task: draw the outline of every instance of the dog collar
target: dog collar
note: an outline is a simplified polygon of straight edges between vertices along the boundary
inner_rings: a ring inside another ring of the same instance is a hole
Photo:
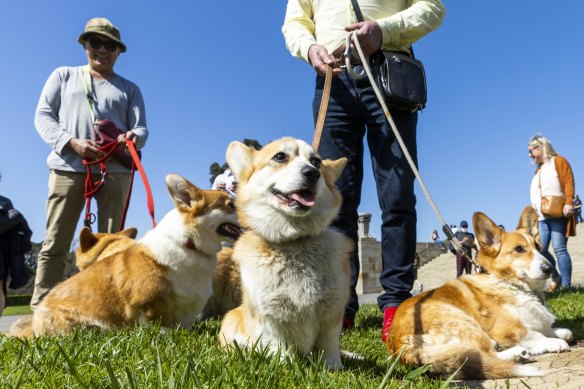
[[[190,238],[186,241],[185,246],[186,248],[192,250],[197,251],[197,250],[196,246],[191,238]]]

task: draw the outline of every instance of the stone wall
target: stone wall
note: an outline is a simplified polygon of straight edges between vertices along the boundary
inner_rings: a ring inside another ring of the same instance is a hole
[[[380,242],[369,234],[369,224],[371,220],[371,214],[363,213],[359,215],[359,235],[358,252],[360,260],[361,269],[356,288],[358,294],[372,294],[384,292],[379,282],[379,277],[382,269],[381,250]],[[447,251],[431,242],[418,242],[416,246],[416,251],[420,258],[420,266]]]
[[[380,242],[374,238],[361,236],[359,239],[358,247],[361,269],[356,287],[358,295],[359,294],[381,293],[383,290],[379,282],[379,277],[382,269],[381,252]]]

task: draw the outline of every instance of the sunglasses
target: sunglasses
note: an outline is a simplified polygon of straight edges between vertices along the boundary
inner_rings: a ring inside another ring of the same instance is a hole
[[[532,148],[528,150],[528,155],[532,155],[533,151],[538,149],[541,147],[537,146],[536,146],[532,147]]]
[[[92,49],[96,50],[102,47],[103,45],[107,51],[112,52],[116,50],[119,46],[117,42],[110,40],[105,41],[95,38],[89,38],[87,41]]]

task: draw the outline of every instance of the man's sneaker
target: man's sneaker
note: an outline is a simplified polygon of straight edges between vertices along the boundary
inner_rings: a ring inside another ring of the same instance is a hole
[[[355,327],[355,323],[354,319],[344,318],[342,324],[342,329],[344,330],[348,329],[352,329]]]
[[[384,310],[384,314],[382,332],[381,336],[383,343],[386,343],[387,337],[393,320],[398,307],[389,307]]]

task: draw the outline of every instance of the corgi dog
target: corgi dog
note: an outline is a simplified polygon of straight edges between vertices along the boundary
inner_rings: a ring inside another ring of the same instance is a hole
[[[76,250],[76,255],[75,257],[76,265],[81,271],[93,263],[121,251],[125,250],[136,242],[135,239],[137,235],[137,229],[132,227],[116,233],[93,233],[89,227],[83,227],[79,236],[79,246]]]
[[[212,287],[213,293],[208,300],[202,313],[202,319],[215,318],[221,317],[230,310],[239,306],[242,302],[241,289],[241,280],[238,265],[232,259],[233,247],[223,247],[221,251],[217,254],[217,267],[214,273],[212,281]]]
[[[239,220],[244,232],[234,245],[233,260],[240,268],[242,304],[225,315],[219,335],[221,346],[249,346],[256,344],[271,351],[282,350],[284,356],[294,352],[304,355],[322,351],[324,364],[331,369],[342,368],[339,345],[344,309],[348,300],[350,276],[349,259],[352,243],[345,235],[328,227],[340,208],[342,199],[334,184],[346,164],[346,158],[335,160],[321,160],[317,152],[306,142],[288,137],[270,143],[258,151],[239,142],[231,142],[226,153],[228,163],[238,179],[237,205]]]
[[[530,205],[522,213],[517,229],[513,232],[505,232],[480,211],[474,214],[473,223],[479,247],[476,262],[484,269],[484,273],[468,275],[449,281],[439,288],[419,294],[403,302],[397,310],[385,344],[390,354],[401,355],[401,362],[412,366],[431,365],[430,372],[446,377],[459,369],[456,379],[491,379],[518,376],[539,376],[543,374],[536,368],[517,363],[531,361],[534,355],[569,351],[569,343],[574,339],[571,330],[551,327],[556,319],[545,305],[544,292],[553,267],[539,251],[540,246],[537,214]]]
[[[36,308],[32,316],[14,324],[10,334],[17,336],[36,336],[52,334],[69,334],[77,327],[84,326],[108,329],[135,324],[148,324],[158,321],[165,329],[178,325],[187,327],[194,323],[211,293],[211,281],[216,265],[216,254],[221,249],[221,241],[236,239],[240,231],[232,198],[225,191],[201,190],[182,177],[170,173],[166,178],[166,184],[175,206],[160,222],[155,228],[147,232],[145,236],[117,252],[93,263],[77,274],[57,285]],[[99,247],[99,241],[94,247]]]

